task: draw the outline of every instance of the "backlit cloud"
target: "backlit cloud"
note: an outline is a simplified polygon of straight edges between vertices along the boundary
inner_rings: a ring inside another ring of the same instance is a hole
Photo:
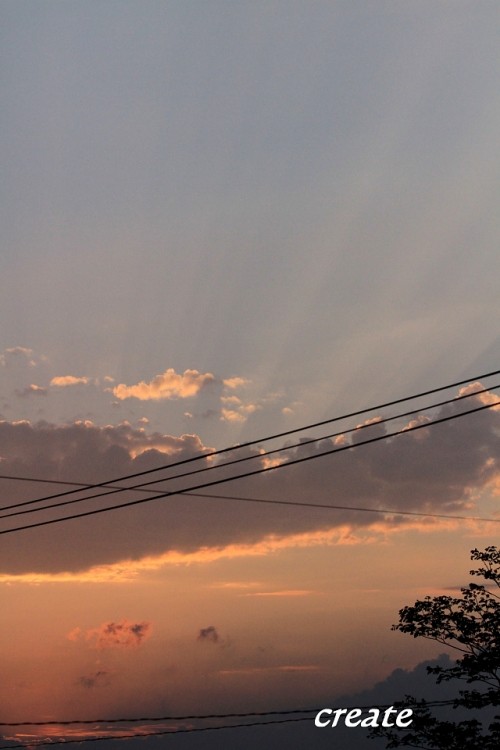
[[[137,580],[142,576],[170,567],[204,565],[226,560],[274,556],[289,550],[304,549],[325,546],[349,546],[385,543],[391,535],[403,533],[410,530],[428,533],[448,531],[467,528],[470,534],[476,538],[482,535],[488,540],[498,532],[497,524],[468,521],[437,519],[432,522],[405,521],[390,525],[384,522],[375,523],[366,528],[357,528],[349,525],[330,527],[320,531],[286,535],[281,537],[271,534],[255,544],[232,544],[214,547],[201,547],[193,552],[169,551],[160,555],[148,556],[133,560],[125,558],[113,564],[93,566],[86,570],[72,572],[38,573],[0,573],[0,584],[23,583],[27,585],[79,583],[110,584],[123,585]],[[262,585],[257,582],[249,584],[220,584],[221,588],[248,588]],[[81,636],[81,628],[75,628],[66,635],[68,640],[77,641]]]
[[[153,568],[162,563],[213,560],[219,556],[267,554],[303,539],[305,545],[320,543],[358,543],[360,538],[410,527],[431,529],[440,524],[456,525],[457,521],[394,515],[391,511],[473,516],[492,515],[476,507],[482,491],[498,486],[500,471],[497,458],[500,447],[500,411],[488,410],[369,445],[357,445],[371,436],[387,434],[387,425],[375,420],[340,442],[328,438],[300,445],[272,458],[285,462],[316,457],[322,452],[351,445],[358,448],[330,455],[207,489],[208,496],[174,495],[151,501],[148,493],[184,490],[241,473],[267,467],[270,459],[255,448],[235,449],[234,457],[252,459],[233,468],[202,457],[208,451],[197,435],[168,436],[126,424],[102,427],[86,422],[61,426],[0,421],[0,453],[3,473],[32,477],[65,479],[92,484],[201,456],[200,462],[144,477],[142,481],[164,478],[160,484],[71,505],[71,512],[87,512],[99,506],[144,499],[148,502],[85,518],[2,536],[0,572],[66,574],[130,560],[121,570],[142,569],[138,562],[149,559]],[[1,486],[3,506],[49,493],[31,484],[5,480]],[[4,520],[5,528],[66,515],[69,508],[62,508]],[[245,498],[304,502],[304,507],[248,502]],[[465,409],[461,401],[444,406],[436,416],[450,416]],[[215,467],[210,473],[174,478],[192,469]],[[312,507],[315,503],[339,506],[335,511]],[[483,403],[480,396],[472,396],[466,408]],[[19,544],[19,533],[28,540]]]
[[[210,373],[201,373],[196,370],[188,369],[182,374],[176,373],[174,369],[169,368],[162,374],[156,376],[149,382],[141,381],[134,385],[128,386],[124,384],[119,384],[111,390],[117,399],[123,400],[129,398],[134,398],[144,401],[192,397],[197,395],[201,390],[215,381],[214,375]]]

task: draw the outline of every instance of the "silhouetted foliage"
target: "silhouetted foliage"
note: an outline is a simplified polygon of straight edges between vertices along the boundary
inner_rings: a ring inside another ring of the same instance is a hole
[[[399,610],[399,622],[392,629],[418,637],[434,640],[458,651],[461,655],[452,667],[427,667],[428,673],[436,676],[437,683],[458,680],[473,687],[461,690],[454,702],[454,708],[481,709],[500,706],[500,598],[491,587],[472,583],[461,589],[462,597],[441,596],[427,597]],[[430,710],[426,702],[408,696],[399,705],[412,708],[415,713],[411,727],[403,732],[383,728],[373,729],[371,737],[385,737],[388,741],[387,748],[410,747],[432,750],[498,750],[500,746],[500,716],[491,723],[474,718],[456,722],[439,720],[436,709]],[[482,562],[482,567],[470,571],[471,575],[481,577],[489,584],[500,588],[500,550],[490,545],[484,551],[472,550],[470,559]]]

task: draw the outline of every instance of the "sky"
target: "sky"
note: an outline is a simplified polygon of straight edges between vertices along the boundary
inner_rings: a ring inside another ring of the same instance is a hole
[[[488,0],[241,0],[42,0],[2,0],[0,7],[2,118],[0,137],[3,167],[0,321],[0,533],[0,586],[2,590],[0,720],[53,720],[52,730],[33,730],[34,736],[70,737],[57,720],[269,711],[331,705],[342,698],[383,702],[423,688],[423,662],[452,654],[441,646],[390,631],[401,607],[425,596],[455,591],[468,580],[470,549],[494,544],[498,536],[500,410],[492,408],[432,427],[425,422],[496,402],[500,376],[480,377],[500,369],[498,242],[499,160],[498,3]],[[308,722],[239,732],[240,746],[326,747],[327,737]],[[158,482],[108,499],[74,494],[43,505],[76,500],[62,509],[22,504],[72,488],[35,480],[97,484],[151,471],[119,486]],[[319,427],[302,427],[459,381],[464,383],[442,393]],[[179,748],[233,747],[236,730],[170,738]],[[139,499],[149,502],[14,532],[15,528]],[[363,446],[363,441],[417,425],[419,430]],[[193,488],[261,468],[266,472],[204,488]],[[27,728],[12,728],[3,737],[26,743]],[[201,460],[158,472],[152,470],[201,456]],[[150,499],[175,490],[199,493]],[[362,747],[353,730],[342,741]],[[379,423],[417,407],[422,412]],[[437,516],[489,517],[491,522]],[[264,451],[288,446],[288,451],[265,456]],[[334,511],[307,504],[343,506]]]

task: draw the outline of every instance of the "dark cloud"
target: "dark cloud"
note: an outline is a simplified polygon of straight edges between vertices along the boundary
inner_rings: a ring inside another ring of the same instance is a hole
[[[101,624],[98,628],[87,631],[86,636],[86,640],[98,649],[119,648],[134,648],[139,646],[145,638],[149,637],[151,629],[151,623],[147,622],[133,623],[126,620],[122,620],[117,622],[113,621]]]
[[[77,684],[87,689],[92,689],[98,687],[104,687],[110,685],[109,677],[109,673],[105,671],[101,670],[89,676],[82,676],[77,679]]]
[[[199,641],[207,642],[216,644],[220,642],[220,637],[218,633],[216,628],[212,625],[208,626],[208,627],[200,629],[197,639]]]
[[[499,475],[500,412],[488,410],[429,428],[257,476],[202,490],[209,493],[317,503],[439,513],[481,514],[473,507],[476,494]],[[96,565],[163,553],[171,549],[189,553],[204,547],[219,547],[228,544],[258,542],[270,534],[283,535],[317,531],[346,525],[360,529],[384,522],[388,528],[401,524],[401,518],[347,510],[332,512],[306,507],[296,508],[184,496],[166,498],[124,509],[1,537],[0,572],[77,571]],[[135,429],[129,424],[99,427],[87,421],[58,427],[54,424],[4,421],[0,423],[0,452],[3,474],[94,483],[188,459],[207,449],[195,435],[172,436]],[[169,476],[208,466],[203,461],[164,472],[165,481],[150,488],[159,491],[182,489],[228,476],[230,472],[249,471],[267,465],[257,449],[249,448],[234,453],[234,457],[256,456],[252,462],[166,482]],[[146,493],[131,490],[125,493],[98,498],[44,513],[20,516],[1,522],[5,528],[146,497]],[[56,492],[63,488],[3,480],[0,495],[2,506]],[[286,452],[284,460],[313,456],[335,446],[329,438],[313,444],[303,444]],[[481,403],[478,395],[466,402],[457,402],[442,408],[437,416],[448,416]],[[352,443],[387,432],[385,424],[375,423],[353,435]],[[157,473],[143,480],[158,479]]]

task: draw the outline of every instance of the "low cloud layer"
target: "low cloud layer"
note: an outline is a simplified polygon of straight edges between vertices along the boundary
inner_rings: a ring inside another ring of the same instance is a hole
[[[499,485],[500,411],[489,410],[404,435],[256,476],[199,491],[213,494],[318,503],[432,513],[482,515],[475,503],[480,492],[489,485],[493,494]],[[265,539],[340,529],[396,528],[412,519],[347,509],[334,511],[177,495],[115,511],[2,536],[0,573],[83,571],[92,566],[142,558],[174,551],[191,554],[207,548],[254,544]],[[91,483],[97,483],[191,458],[208,450],[196,435],[172,436],[135,429],[129,424],[101,427],[85,422],[62,426],[0,421],[0,450],[2,474]],[[228,469],[222,465],[207,472],[171,479],[181,474],[217,465],[209,458],[134,480],[138,483],[164,478],[163,482],[145,488],[79,502],[57,509],[1,520],[3,529],[149,497],[148,492],[184,489],[269,465],[256,447],[225,455],[224,460],[251,455],[253,460]],[[312,444],[302,444],[282,455],[281,461],[314,456],[350,440],[353,446],[370,437],[386,434],[386,425],[373,421],[370,426],[343,440],[324,439]],[[2,507],[62,491],[64,487],[6,480],[1,485]],[[489,400],[485,395],[444,406],[437,416],[449,416]]]

